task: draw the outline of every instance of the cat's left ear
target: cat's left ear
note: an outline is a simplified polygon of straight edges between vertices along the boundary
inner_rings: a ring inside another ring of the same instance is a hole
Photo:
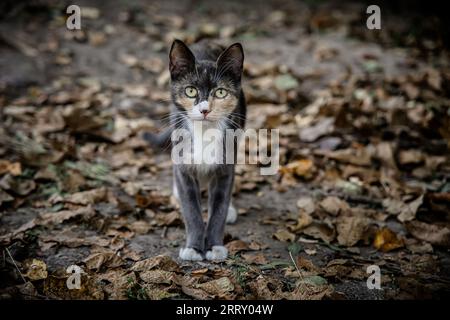
[[[218,69],[222,71],[224,74],[228,73],[233,75],[234,78],[240,81],[243,69],[244,54],[242,45],[239,43],[235,43],[230,46],[224,51],[222,53],[217,60],[217,65]]]

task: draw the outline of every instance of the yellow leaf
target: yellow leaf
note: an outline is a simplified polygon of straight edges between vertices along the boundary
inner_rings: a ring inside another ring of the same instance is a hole
[[[379,230],[378,230],[375,237],[373,244],[376,249],[385,252],[387,252],[404,246],[402,239],[399,239],[394,232],[387,228],[383,228]]]
[[[33,281],[37,280],[46,279],[48,275],[47,268],[47,267],[44,261],[36,259],[33,259],[30,264],[29,264],[27,273],[24,275],[27,277],[31,280]]]

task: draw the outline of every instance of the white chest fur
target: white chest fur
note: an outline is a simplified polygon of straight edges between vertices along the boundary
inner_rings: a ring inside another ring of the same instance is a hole
[[[223,157],[223,136],[222,131],[218,129],[217,123],[208,121],[194,121],[191,128],[192,140],[192,162],[195,169],[200,176],[206,175],[205,176],[219,164],[221,164]]]

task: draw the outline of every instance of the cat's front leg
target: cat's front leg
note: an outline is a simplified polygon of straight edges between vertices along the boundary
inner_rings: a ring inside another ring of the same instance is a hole
[[[200,191],[197,179],[187,171],[181,167],[174,165],[174,181],[178,194],[181,212],[185,223],[186,233],[186,246],[180,250],[179,257],[184,260],[194,260],[198,261],[203,259],[202,254],[204,250],[205,236],[205,228],[201,213]]]
[[[228,255],[228,250],[223,246],[224,230],[230,204],[232,188],[234,180],[234,166],[227,166],[225,170],[215,175],[211,180],[209,186],[208,209],[208,222],[206,230],[206,257],[208,260],[221,261],[226,259]]]

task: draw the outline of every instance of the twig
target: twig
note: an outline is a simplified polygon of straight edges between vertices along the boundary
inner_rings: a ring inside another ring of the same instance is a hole
[[[166,226],[164,226],[161,236],[162,238],[166,238],[168,227]]]
[[[303,282],[303,277],[300,270],[297,265],[292,255],[291,251],[288,251],[291,259],[301,279]]]
[[[12,256],[8,248],[6,247],[5,249],[10,257],[14,265],[17,269],[25,284],[26,282],[27,284],[27,282],[22,274],[20,270],[15,262],[15,261]]]
[[[299,275],[301,283],[303,283],[305,286],[306,291],[309,292],[310,289],[313,285],[311,283],[305,282],[304,278],[294,259],[292,255],[291,251],[288,251],[291,259]]]

